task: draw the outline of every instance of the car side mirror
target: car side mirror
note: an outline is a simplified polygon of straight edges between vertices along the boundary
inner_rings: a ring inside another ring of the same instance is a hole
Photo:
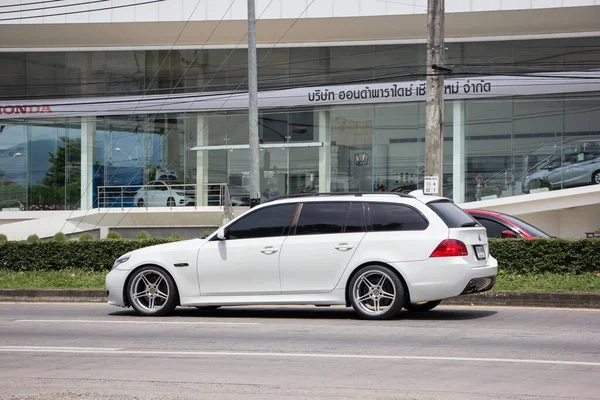
[[[219,228],[216,235],[217,239],[222,240],[226,240],[226,233],[224,228]]]
[[[506,230],[502,232],[502,238],[513,238],[511,239],[517,238],[517,237],[516,233],[510,230]]]

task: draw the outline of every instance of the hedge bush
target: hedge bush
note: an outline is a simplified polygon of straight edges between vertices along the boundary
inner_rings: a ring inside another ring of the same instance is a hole
[[[137,240],[121,239],[86,241],[68,241],[64,242],[46,241],[27,242],[23,241],[10,241],[0,244],[0,268],[15,270],[55,270],[75,268],[99,271],[110,270],[115,260],[122,255],[130,251],[148,246],[170,242],[170,239],[156,238],[145,240]]]
[[[73,268],[80,268],[99,271],[110,269],[114,261],[120,256],[132,250],[163,243],[172,242],[176,239],[159,238],[155,237],[144,240],[117,239],[107,240],[58,242],[54,241],[10,241],[0,244],[0,267],[15,270],[55,270]],[[589,272],[600,272],[600,239],[590,239],[571,240],[565,239],[543,239],[535,240],[513,239],[490,239],[490,253],[497,258],[501,269],[513,273],[568,273],[577,274]]]
[[[522,239],[490,239],[490,252],[498,261],[500,268],[507,272],[520,273],[540,273],[544,272],[559,273],[571,273],[578,274],[588,272],[600,272],[600,239],[581,239],[577,240],[553,238],[532,240]]]

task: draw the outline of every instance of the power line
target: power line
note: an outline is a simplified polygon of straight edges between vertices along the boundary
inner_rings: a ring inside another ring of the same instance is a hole
[[[108,1],[110,0],[90,0],[85,2],[77,3],[72,3],[60,5],[40,7],[38,8],[24,9],[20,9],[12,11],[0,11],[0,14],[6,14],[36,11],[52,9],[59,8],[64,8],[78,6],[87,5],[104,2]]]
[[[17,17],[5,18],[0,19],[0,21],[9,21],[29,19],[39,18],[43,18],[57,16],[64,16],[77,14],[94,12],[101,11],[112,10],[125,8],[145,5],[155,3],[163,2],[166,0],[149,0],[133,4],[127,4],[115,6],[99,8],[88,10],[72,11],[60,13],[46,14],[42,15],[26,16]]]

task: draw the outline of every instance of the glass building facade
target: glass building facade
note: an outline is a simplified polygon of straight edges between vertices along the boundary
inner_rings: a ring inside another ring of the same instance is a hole
[[[107,186],[133,187],[149,183],[164,174],[183,183],[202,186],[225,183],[241,198],[249,184],[248,115],[244,110],[189,111],[184,103],[178,111],[100,115],[89,113],[59,117],[34,118],[16,112],[19,101],[98,99],[97,104],[111,97],[216,92],[232,93],[246,90],[246,50],[167,50],[24,53],[0,53],[0,118],[0,210],[86,209],[99,206],[98,189]],[[444,114],[444,195],[460,202],[518,195],[535,190],[552,190],[600,182],[600,91],[566,90],[560,93],[527,95],[526,84],[517,84],[514,95],[486,98],[446,100]],[[409,191],[423,187],[425,156],[425,102],[408,101],[400,103],[279,107],[261,108],[259,122],[261,145],[261,188],[264,197],[310,191]],[[259,54],[259,91],[298,88],[423,80],[425,69],[425,45],[370,46],[260,49]],[[539,72],[551,79],[554,73],[600,70],[600,37],[554,40],[457,43],[448,44],[447,64],[459,78],[494,76],[517,77]]]

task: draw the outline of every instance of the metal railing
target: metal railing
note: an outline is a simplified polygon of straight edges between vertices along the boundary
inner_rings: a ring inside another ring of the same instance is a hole
[[[243,199],[234,203],[231,198],[228,184],[209,184],[205,185],[185,184],[152,183],[148,185],[108,186],[99,186],[95,208],[118,208],[141,207],[188,207],[211,206],[223,207],[227,216],[233,215],[232,205],[243,205]]]

